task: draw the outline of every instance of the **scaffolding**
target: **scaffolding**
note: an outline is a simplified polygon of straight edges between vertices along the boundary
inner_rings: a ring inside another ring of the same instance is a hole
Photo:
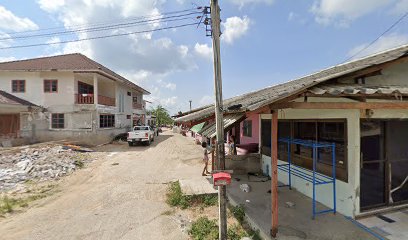
[[[278,164],[278,169],[288,173],[288,185],[282,185],[279,187],[287,187],[292,188],[292,175],[300,178],[312,183],[313,190],[312,205],[312,218],[315,219],[316,215],[321,214],[332,212],[335,214],[336,212],[336,164],[335,147],[335,143],[327,143],[319,142],[308,140],[294,139],[288,138],[279,138],[278,142],[287,143],[287,157],[288,163],[284,164]],[[312,148],[313,169],[311,170],[292,164],[291,157],[291,144],[299,145]],[[333,194],[333,208],[320,211],[316,211],[316,186],[327,184],[332,184]],[[319,158],[319,148],[330,148],[332,153],[332,176],[330,177],[317,172],[316,171],[316,165]]]

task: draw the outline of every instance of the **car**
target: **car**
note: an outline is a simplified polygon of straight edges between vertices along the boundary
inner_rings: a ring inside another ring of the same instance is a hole
[[[154,140],[155,133],[153,129],[149,126],[135,126],[132,131],[128,132],[127,139],[129,146],[133,146],[137,144],[138,143],[145,143],[148,145],[150,145]]]

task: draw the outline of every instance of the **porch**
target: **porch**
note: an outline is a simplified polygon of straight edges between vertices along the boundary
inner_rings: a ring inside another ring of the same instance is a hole
[[[115,107],[116,105],[116,83],[110,79],[104,76],[94,73],[75,73],[75,104],[90,104],[110,106]]]
[[[345,239],[360,239],[371,240],[378,239],[368,232],[341,214],[327,214],[321,215],[314,220],[311,219],[312,213],[312,200],[303,194],[294,189],[284,188],[279,188],[278,191],[279,202],[278,200],[279,231],[277,235],[277,239],[331,239],[336,240]],[[231,184],[227,188],[228,199],[232,205],[243,205],[245,209],[245,213],[246,219],[251,226],[260,230],[260,235],[265,239],[271,239],[270,233],[271,227],[271,182],[268,178],[249,175],[234,175]],[[251,187],[249,192],[243,192],[240,188],[240,184],[247,184]],[[324,205],[317,203],[317,209],[327,209]]]

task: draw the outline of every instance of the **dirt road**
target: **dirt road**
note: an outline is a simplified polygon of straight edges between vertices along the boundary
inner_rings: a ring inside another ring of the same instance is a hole
[[[86,168],[65,179],[61,184],[61,192],[46,199],[24,212],[0,221],[0,239],[54,239],[153,239],[187,239],[186,235],[182,233],[178,224],[169,216],[164,213],[170,209],[165,203],[166,183],[179,179],[201,178],[201,152],[191,139],[167,131],[157,138],[150,147],[140,146],[129,148],[126,144],[104,146],[97,150],[105,152],[106,158],[94,162]]]

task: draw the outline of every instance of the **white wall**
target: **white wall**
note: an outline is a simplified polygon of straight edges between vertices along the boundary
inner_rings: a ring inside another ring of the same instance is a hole
[[[75,92],[74,85],[74,74],[71,72],[34,72],[30,73],[22,72],[1,72],[0,77],[0,89],[21,98],[29,101],[40,106],[49,107],[61,105],[65,105],[74,104],[74,96]],[[58,79],[58,93],[45,93],[43,89],[44,85],[44,79]],[[11,88],[11,84],[12,80],[26,80],[26,91],[23,93],[13,93]]]
[[[360,152],[360,110],[301,110],[287,109],[279,111],[279,119],[347,119],[347,132],[348,140],[347,151],[348,167],[348,183],[338,180],[336,181],[337,207],[337,211],[347,216],[353,216],[353,217],[359,213],[359,183],[360,174],[359,170]],[[331,208],[333,204],[332,185],[321,185],[316,187],[316,200]],[[292,176],[292,186],[307,196],[312,197],[312,184],[295,176]],[[288,184],[288,174],[282,171],[278,171],[278,180],[283,183]],[[270,167],[271,157],[263,155],[262,158],[262,165],[264,170],[268,165],[269,171],[272,168]],[[271,119],[271,114],[265,114],[261,115],[261,119]],[[279,163],[285,163],[280,161]]]

